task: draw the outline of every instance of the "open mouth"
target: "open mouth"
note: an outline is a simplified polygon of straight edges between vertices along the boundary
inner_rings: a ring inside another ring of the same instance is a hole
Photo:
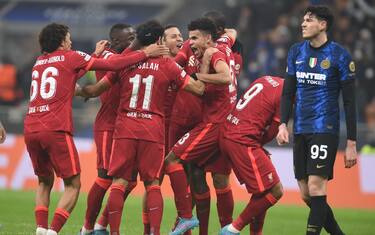
[[[176,47],[179,49],[181,49],[183,45],[183,43],[181,42],[179,43],[177,43]]]

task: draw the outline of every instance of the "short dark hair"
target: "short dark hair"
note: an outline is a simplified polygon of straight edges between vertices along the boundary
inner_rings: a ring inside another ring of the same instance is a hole
[[[323,5],[311,5],[313,6],[309,6],[305,9],[304,14],[305,15],[308,13],[314,15],[320,20],[326,21],[327,24],[326,31],[329,31],[333,24],[334,18],[334,17],[332,13],[328,7]]]
[[[213,21],[216,26],[218,31],[224,31],[224,30],[226,27],[226,20],[224,14],[218,11],[209,11],[205,13],[204,12],[203,17],[208,18]]]
[[[210,34],[212,38],[213,41],[216,41],[219,37],[217,33],[216,25],[215,25],[213,21],[207,18],[198,18],[198,19],[191,21],[188,25],[188,30],[190,31],[197,30],[205,32],[206,34]]]
[[[162,37],[164,32],[164,28],[159,22],[155,20],[151,20],[137,26],[136,31],[136,38],[142,46],[147,46],[154,43],[155,43]]]
[[[43,28],[39,35],[39,42],[41,50],[42,53],[46,53],[44,52],[50,53],[58,49],[62,43],[65,39],[69,31],[69,27],[65,25],[56,23],[52,23],[50,24],[49,24]]]
[[[164,27],[164,31],[165,30],[172,28],[178,28],[178,26],[174,24],[168,24]]]
[[[122,30],[127,28],[131,28],[132,26],[132,25],[124,23],[116,23],[118,24],[114,24],[111,28],[109,34],[110,35],[111,35],[116,31]]]

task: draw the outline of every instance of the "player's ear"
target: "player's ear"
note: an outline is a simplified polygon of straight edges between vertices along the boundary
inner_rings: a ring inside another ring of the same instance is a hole
[[[157,45],[162,45],[163,44],[162,39],[162,37],[159,37],[157,41]]]

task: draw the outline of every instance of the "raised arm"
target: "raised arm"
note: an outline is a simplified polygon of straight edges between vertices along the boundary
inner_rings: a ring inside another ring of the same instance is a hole
[[[215,73],[211,74],[197,73],[196,75],[198,79],[198,80],[202,81],[206,83],[219,84],[223,85],[230,84],[231,80],[230,74],[230,70],[228,65],[225,61],[221,60],[219,60],[215,63],[214,67]]]

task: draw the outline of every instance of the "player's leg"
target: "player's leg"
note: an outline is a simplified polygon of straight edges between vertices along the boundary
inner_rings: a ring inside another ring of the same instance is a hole
[[[312,235],[319,234],[326,221],[328,212],[327,195],[327,186],[328,180],[333,178],[333,168],[336,156],[338,144],[338,136],[330,134],[315,134],[307,136],[307,140],[308,152],[306,172],[308,176],[307,185],[310,198],[310,211],[308,221],[306,234]]]
[[[224,154],[220,152],[217,152],[215,161],[214,161],[206,166],[206,170],[212,172],[213,182],[215,188],[217,199],[217,209],[220,223],[222,228],[226,225],[231,223],[233,219],[234,202],[233,195],[229,180],[229,176],[231,172],[232,168],[231,167],[231,163],[228,157]]]
[[[232,163],[233,169],[239,181],[245,184],[249,194],[252,194],[251,198],[249,202],[238,218],[234,220],[231,224],[226,226],[222,229],[220,234],[238,234],[246,225],[251,223],[252,219],[255,217],[259,218],[265,216],[265,212],[272,206],[282,197],[283,191],[279,178],[271,161],[265,151],[261,148],[253,148],[225,139],[220,141],[221,149],[225,155],[229,157]]]
[[[216,193],[217,199],[217,208],[219,219],[222,228],[223,227],[231,223],[233,219],[232,217],[234,208],[234,202],[233,195],[229,180],[229,174],[212,173],[213,181]]]
[[[97,235],[105,235],[109,234],[107,230],[107,227],[109,223],[108,220],[108,203],[107,203],[97,222],[94,226],[94,234]],[[133,172],[133,177],[132,181],[129,181],[128,184],[125,189],[124,197],[124,201],[125,201],[133,189],[136,187],[137,183],[137,173],[136,170],[134,174]]]
[[[33,166],[34,172],[38,177],[38,187],[36,193],[34,213],[35,217],[36,225],[36,235],[45,235],[47,231],[48,227],[48,209],[50,201],[50,193],[53,185],[54,179],[54,174],[52,164],[49,156],[47,152],[42,145],[42,135],[39,133],[34,133],[28,134],[26,133],[24,137],[26,146]]]
[[[139,172],[140,177],[144,184],[146,191],[146,207],[144,210],[146,211],[150,228],[150,234],[160,235],[160,228],[163,212],[163,200],[162,195],[160,189],[160,182],[162,174],[162,168],[164,164],[165,146],[162,144],[153,142],[145,141],[140,140],[137,151],[136,165]]]
[[[38,187],[36,193],[35,204],[36,204],[34,212],[35,214],[35,218],[37,226],[36,235],[43,235],[47,233],[48,225],[48,211],[50,200],[50,193],[53,186],[54,180],[54,176],[53,174],[49,176],[38,176]]]
[[[199,221],[199,235],[207,235],[208,233],[210,209],[210,204],[211,200],[209,187],[206,181],[206,174],[205,170],[199,167],[192,163],[191,166],[191,189],[194,196],[195,201],[196,205],[196,211],[197,217]]]
[[[54,216],[47,234],[50,235],[58,233],[66,222],[74,208],[78,199],[81,185],[80,180],[80,175],[78,174],[73,176],[63,179],[64,183],[64,191],[58,203]]]
[[[41,132],[41,145],[47,150],[51,164],[57,176],[63,179],[64,183],[64,192],[57,205],[50,227],[47,232],[47,235],[57,234],[70,216],[70,214],[74,208],[79,195],[80,187],[80,166],[78,154],[72,138],[71,134],[63,132],[53,132]]]
[[[107,172],[112,146],[112,141],[113,131],[95,131],[94,136],[97,152],[97,177],[94,182],[89,191],[87,198],[87,202],[85,218],[85,222],[79,234],[89,234],[93,231],[95,222],[102,206],[103,199],[108,189],[112,183],[112,177],[108,176]]]
[[[122,214],[125,196],[126,187],[133,178],[133,174],[135,167],[135,162],[137,151],[137,141],[130,139],[113,139],[113,145],[109,165],[108,175],[113,176],[113,182],[110,191],[109,197],[107,202],[108,212],[108,221],[110,226],[110,230],[111,234],[121,234],[119,232]]]

